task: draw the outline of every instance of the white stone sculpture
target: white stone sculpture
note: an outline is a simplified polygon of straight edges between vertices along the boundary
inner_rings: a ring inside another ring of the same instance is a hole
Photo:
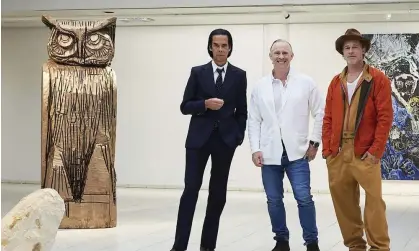
[[[65,205],[63,200],[56,190],[48,188],[44,189],[40,189],[28,195],[19,201],[17,205],[2,218],[2,228],[1,241],[2,251],[48,251],[52,249],[59,226],[63,218],[65,210]]]

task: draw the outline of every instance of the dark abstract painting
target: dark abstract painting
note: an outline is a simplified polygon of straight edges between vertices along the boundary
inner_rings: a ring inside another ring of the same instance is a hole
[[[419,180],[419,70],[419,33],[412,34],[366,34],[364,36],[371,40],[371,48],[366,57],[366,61],[373,66],[381,70],[390,78],[392,87],[392,102],[394,111],[393,118],[393,123],[382,161],[382,179],[387,180]]]

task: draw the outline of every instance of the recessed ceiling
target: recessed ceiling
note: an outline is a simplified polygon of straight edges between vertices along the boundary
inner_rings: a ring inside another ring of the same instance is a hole
[[[2,14],[7,14],[11,12],[34,10],[43,10],[47,11],[58,10],[66,10],[71,9],[75,10],[80,9],[88,10],[103,9],[142,9],[149,8],[153,9],[164,8],[196,8],[221,7],[266,6],[299,5],[350,4],[359,4],[368,3],[372,4],[379,3],[416,3],[419,1],[411,0],[400,0],[396,1],[392,0],[256,0],[258,1],[252,0],[151,0],[147,1],[129,0],[74,0],[68,1],[46,0],[37,0],[33,1],[23,0],[2,0]]]
[[[335,5],[303,5],[265,6],[222,7],[194,8],[170,8],[148,9],[119,9],[85,10],[64,10],[42,11],[32,11],[16,12],[2,15],[2,26],[7,27],[32,26],[44,26],[40,20],[42,15],[49,15],[54,18],[63,19],[100,19],[113,16],[118,17],[118,24],[122,26],[151,25],[192,25],[215,24],[239,24],[262,23],[295,23],[330,22],[364,22],[419,21],[419,3],[396,3],[391,4],[357,4]],[[291,15],[288,19],[284,18],[289,14]]]

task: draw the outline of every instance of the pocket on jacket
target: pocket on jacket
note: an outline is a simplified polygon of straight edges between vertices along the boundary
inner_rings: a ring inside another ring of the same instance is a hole
[[[272,137],[261,137],[260,140],[260,147],[266,146],[269,145],[269,144],[272,139]]]
[[[264,158],[271,158],[272,153],[271,152],[271,142],[272,138],[270,137],[264,137],[260,139],[260,149],[262,153]]]
[[[299,141],[297,141],[299,146],[307,144],[309,142],[308,138],[308,134],[302,133],[297,133],[296,135],[296,139]]]

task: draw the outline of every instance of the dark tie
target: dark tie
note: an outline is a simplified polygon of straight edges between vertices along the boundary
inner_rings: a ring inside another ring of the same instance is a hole
[[[217,96],[220,92],[223,81],[222,78],[222,72],[224,72],[224,68],[217,68],[218,76],[216,80],[216,84]]]

